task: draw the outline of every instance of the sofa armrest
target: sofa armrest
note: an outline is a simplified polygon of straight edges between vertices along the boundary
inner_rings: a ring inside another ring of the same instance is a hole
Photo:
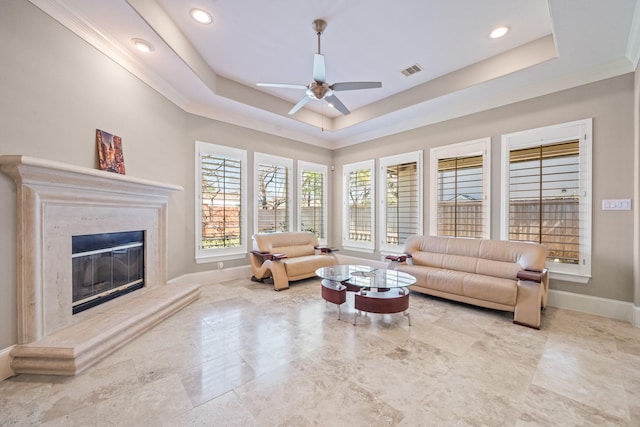
[[[387,269],[394,270],[398,264],[406,264],[407,259],[413,258],[412,257],[412,255],[408,254],[402,254],[400,255],[389,255],[385,256],[385,259],[389,261],[387,266]]]
[[[340,250],[337,248],[332,248],[327,246],[321,245],[317,245],[319,246],[314,246],[314,249],[319,251],[324,254],[329,253],[336,252]]]
[[[388,255],[384,258],[392,262],[396,262],[401,263],[406,262],[407,259],[412,258],[412,255],[408,254],[404,254],[400,255]]]
[[[530,281],[538,283],[542,283],[545,274],[546,273],[542,271],[526,270],[522,270],[517,273],[517,278],[521,280]]]
[[[263,261],[268,260],[269,260],[273,261],[287,258],[286,254],[280,253],[261,252],[259,251],[251,251],[251,253],[263,259]]]

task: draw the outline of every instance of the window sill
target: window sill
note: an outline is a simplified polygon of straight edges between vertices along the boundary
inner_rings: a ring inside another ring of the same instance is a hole
[[[344,251],[345,250],[357,252],[368,253],[373,253],[375,249],[371,248],[366,248],[350,246],[343,246]]]
[[[226,261],[239,259],[243,259],[247,257],[247,253],[240,253],[236,254],[206,255],[196,256],[195,260],[197,264],[202,264],[206,263]]]
[[[572,282],[584,284],[588,283],[591,278],[591,275],[583,275],[572,273],[565,273],[549,271],[550,279]]]

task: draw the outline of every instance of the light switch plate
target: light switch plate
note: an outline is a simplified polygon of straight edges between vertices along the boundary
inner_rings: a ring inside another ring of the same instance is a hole
[[[602,210],[631,210],[631,199],[602,199]]]

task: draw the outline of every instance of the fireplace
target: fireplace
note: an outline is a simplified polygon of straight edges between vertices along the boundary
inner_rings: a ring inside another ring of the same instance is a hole
[[[201,293],[198,283],[167,284],[167,235],[169,195],[183,187],[113,173],[24,156],[0,155],[0,171],[12,177],[16,184],[17,209],[16,222],[17,252],[16,290],[17,300],[17,344],[11,352],[11,368],[17,373],[72,375],[81,371],[197,299]],[[75,236],[111,235],[107,240],[110,251],[100,252],[107,247],[90,247],[80,251],[90,258],[78,257],[75,270],[71,256],[81,240]],[[121,291],[143,284],[141,289],[73,315],[76,306]],[[95,295],[83,294],[76,302],[72,285],[74,276],[81,276],[84,287],[99,290]],[[107,273],[103,271],[106,264],[116,264],[124,259],[135,258],[128,267]],[[113,242],[113,236],[126,235],[132,231],[138,234],[138,241]],[[114,276],[112,289],[106,290],[105,276]],[[98,260],[96,270],[91,266],[94,259]],[[132,280],[140,272],[140,277]]]
[[[106,233],[72,236],[72,312],[76,314],[128,293],[144,287],[144,231],[139,231],[128,232]]]

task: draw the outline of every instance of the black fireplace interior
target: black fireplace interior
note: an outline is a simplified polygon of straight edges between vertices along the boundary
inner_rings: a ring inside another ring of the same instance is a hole
[[[140,288],[144,287],[144,231],[132,231],[76,236],[72,236],[73,314],[75,314]]]

